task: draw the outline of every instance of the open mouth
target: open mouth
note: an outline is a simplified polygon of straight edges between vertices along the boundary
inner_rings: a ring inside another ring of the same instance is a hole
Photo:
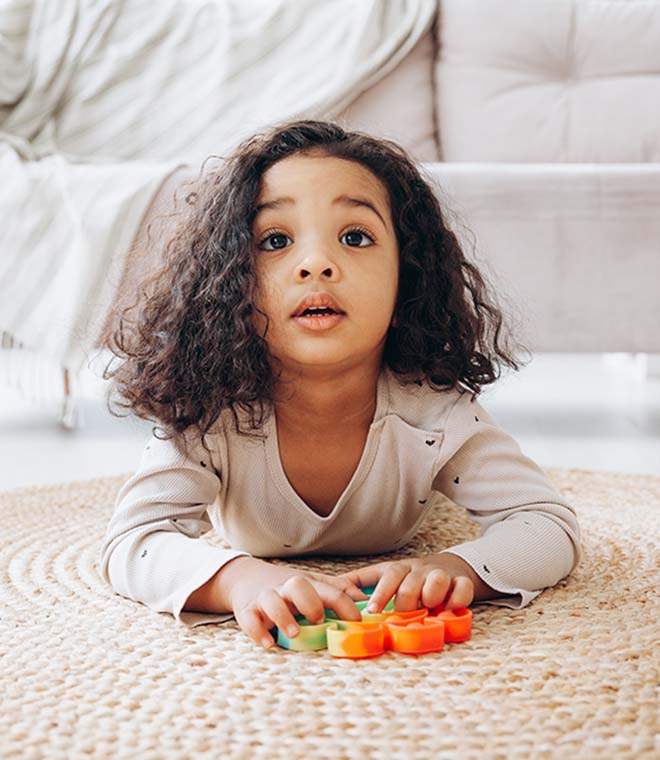
[[[301,317],[305,317],[309,316],[316,317],[339,314],[339,313],[328,307],[315,307],[311,308],[308,308],[296,316]]]
[[[328,330],[341,322],[345,315],[343,312],[338,312],[328,307],[317,307],[306,309],[294,317],[295,321],[302,326],[310,330],[319,331]]]

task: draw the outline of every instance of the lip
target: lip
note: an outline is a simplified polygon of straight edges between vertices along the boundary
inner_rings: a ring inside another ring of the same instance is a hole
[[[345,314],[337,313],[339,314],[335,314],[320,316],[294,316],[294,320],[304,328],[313,331],[326,331],[332,329],[344,319]]]
[[[324,307],[332,309],[340,315],[345,315],[345,312],[339,306],[334,298],[330,293],[322,291],[314,291],[306,294],[298,304],[294,312],[291,316],[297,318],[305,309],[315,307]]]

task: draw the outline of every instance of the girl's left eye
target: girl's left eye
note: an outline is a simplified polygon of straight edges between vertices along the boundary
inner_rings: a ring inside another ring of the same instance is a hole
[[[374,240],[369,233],[366,232],[366,230],[359,228],[354,228],[347,231],[342,237],[349,235],[359,235],[368,239],[373,244]],[[358,245],[359,246],[351,246],[354,247],[366,247]]]
[[[374,242],[374,238],[365,230],[358,227],[350,229],[341,236],[343,238],[349,235],[356,236],[362,236],[362,238],[367,238],[372,245]],[[260,249],[266,242],[275,239],[279,239],[283,238],[290,239],[285,233],[275,231],[266,235],[259,244]],[[275,245],[274,248],[266,248],[266,250],[279,250],[287,244],[282,245]],[[346,243],[351,247],[369,247],[362,245],[353,245],[350,243]]]

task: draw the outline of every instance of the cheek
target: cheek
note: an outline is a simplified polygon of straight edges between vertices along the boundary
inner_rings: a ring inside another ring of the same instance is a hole
[[[386,312],[391,312],[395,306],[398,294],[398,269],[394,262],[385,268],[381,268],[373,273],[371,277],[365,277],[365,281],[371,283],[370,287],[366,288],[363,294],[363,303],[370,313],[384,314],[383,318],[388,318]]]

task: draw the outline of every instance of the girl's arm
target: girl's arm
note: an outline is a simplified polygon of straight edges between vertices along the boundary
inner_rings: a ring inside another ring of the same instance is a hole
[[[467,510],[468,515],[482,527],[479,538],[443,550],[440,555],[450,554],[466,562],[484,585],[475,586],[475,599],[488,600],[492,604],[517,608],[524,607],[547,587],[552,586],[572,572],[581,558],[580,531],[575,510],[552,485],[540,467],[523,453],[515,440],[503,430],[470,393],[466,391],[454,404],[445,427],[445,435],[440,456],[441,467],[434,478],[433,487]],[[495,590],[501,598],[490,596]]]
[[[152,436],[146,446],[137,471],[122,487],[117,495],[115,509],[101,547],[101,574],[116,592],[160,612],[170,612],[178,621],[191,626],[213,622],[224,622],[234,617],[231,612],[213,615],[184,611],[184,606],[193,592],[202,586],[226,564],[237,556],[252,556],[247,552],[222,548],[205,541],[201,536],[212,527],[206,516],[207,507],[216,499],[220,489],[220,480],[206,449],[191,437],[187,454],[172,441],[165,441]]]

